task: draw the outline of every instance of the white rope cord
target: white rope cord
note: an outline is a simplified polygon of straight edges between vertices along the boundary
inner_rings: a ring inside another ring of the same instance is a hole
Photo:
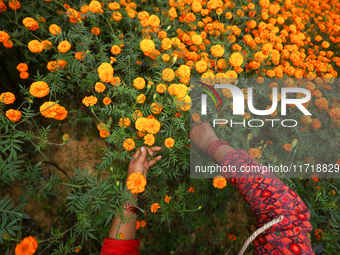
[[[267,229],[276,224],[280,222],[284,219],[284,216],[282,214],[281,216],[265,224],[260,228],[258,229],[247,239],[242,248],[238,254],[239,255],[243,255],[245,251],[248,246],[258,235],[262,233]]]

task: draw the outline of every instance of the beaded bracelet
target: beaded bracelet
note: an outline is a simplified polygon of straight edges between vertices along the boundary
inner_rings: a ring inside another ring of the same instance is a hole
[[[216,140],[210,143],[208,147],[206,152],[211,160],[216,163],[218,163],[215,158],[215,154],[219,147],[223,145],[230,145],[224,141],[220,139],[218,140]]]
[[[131,204],[125,203],[124,203],[123,207],[128,211],[132,212],[133,213],[137,213],[137,208],[133,206],[129,205]]]

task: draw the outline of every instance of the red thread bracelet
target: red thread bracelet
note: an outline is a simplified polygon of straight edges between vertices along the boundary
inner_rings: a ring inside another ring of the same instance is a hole
[[[123,205],[126,210],[132,212],[133,213],[137,213],[137,208],[128,204],[129,203],[124,203],[124,205]]]
[[[216,163],[218,163],[215,158],[215,154],[219,147],[223,145],[230,145],[224,141],[220,139],[219,139],[217,140],[216,140],[210,143],[208,147],[206,152],[211,160]]]

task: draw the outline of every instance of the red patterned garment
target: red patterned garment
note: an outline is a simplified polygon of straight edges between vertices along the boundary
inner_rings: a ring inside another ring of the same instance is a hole
[[[120,240],[108,238],[105,238],[103,244],[102,250],[101,251],[101,255],[140,255],[139,249],[140,239],[132,240]]]
[[[311,224],[309,223],[310,213],[304,203],[298,195],[278,179],[271,173],[260,174],[250,172],[242,174],[238,173],[235,179],[236,174],[225,174],[225,176],[230,183],[234,185],[250,206],[252,211],[255,215],[257,223],[257,228],[259,228],[268,222],[282,215],[286,216],[281,222],[268,229],[254,240],[255,252],[256,255],[310,255],[314,254],[308,235],[308,232],[312,230]],[[244,166],[262,166],[257,161],[250,157],[245,150],[236,149],[225,155],[220,165],[223,166],[236,166],[237,170]]]

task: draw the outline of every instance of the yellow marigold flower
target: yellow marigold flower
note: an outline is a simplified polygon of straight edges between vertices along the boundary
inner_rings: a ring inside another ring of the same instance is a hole
[[[103,99],[103,103],[106,105],[112,104],[110,103],[112,102],[110,98],[106,97]]]
[[[191,40],[194,45],[198,45],[202,44],[203,40],[201,36],[196,34],[192,36],[191,39]]]
[[[196,71],[200,73],[204,73],[207,70],[208,66],[207,62],[202,60],[201,60],[197,62],[196,61],[195,67]]]
[[[130,126],[131,122],[129,118],[125,117],[124,119],[122,118],[120,118],[119,123],[118,123],[120,127],[122,127],[126,128]]]
[[[168,62],[170,60],[170,56],[167,54],[163,54],[162,56],[162,60],[166,62]]]
[[[235,67],[240,66],[242,65],[244,60],[242,54],[238,52],[237,52],[235,53],[234,53],[230,56],[229,61],[230,64]]]
[[[100,29],[98,27],[94,27],[91,29],[91,33],[95,35],[99,35],[100,33]]]
[[[22,115],[20,111],[12,109],[10,109],[6,111],[6,117],[11,121],[16,122],[20,120]]]
[[[98,1],[91,1],[89,5],[89,10],[94,13],[96,13],[101,12],[102,8],[102,6],[100,2]]]
[[[186,111],[190,110],[191,106],[191,99],[189,95],[186,95],[186,96],[182,98],[178,98],[177,101],[178,104],[177,109],[179,109],[179,107],[182,111]]]
[[[170,200],[171,200],[171,196],[166,195],[164,201],[169,204]]]
[[[102,81],[107,83],[111,82],[113,78],[114,70],[110,63],[103,63],[98,67],[97,71],[99,75],[99,77]]]
[[[150,119],[143,117],[136,119],[135,127],[138,131],[142,132],[146,132],[152,134],[156,134],[160,129],[160,122],[154,118],[150,118]]]
[[[262,156],[261,150],[258,148],[251,148],[248,152],[248,153],[250,156],[251,157],[255,159],[256,158],[261,158]]]
[[[49,27],[49,32],[54,35],[56,36],[56,35],[61,33],[61,29],[58,25],[54,24],[51,24]]]
[[[162,77],[164,81],[171,82],[173,79],[174,81],[175,75],[175,74],[173,70],[169,68],[167,68],[163,70],[162,73]]]
[[[153,114],[158,114],[162,111],[163,107],[158,103],[156,102],[154,102],[150,105],[151,111]]]
[[[35,53],[39,53],[43,51],[44,47],[42,43],[37,40],[32,40],[28,43],[28,47],[31,52]]]
[[[188,88],[186,85],[182,84],[171,84],[168,88],[168,92],[172,95],[174,95],[180,98],[184,98],[182,97],[186,96]]]
[[[117,55],[121,53],[121,48],[117,45],[113,45],[111,48],[111,53],[115,55]]]
[[[145,135],[143,139],[144,139],[144,143],[149,146],[152,146],[155,142],[155,138],[153,134],[149,134]]]
[[[213,186],[216,188],[223,189],[227,184],[227,180],[221,175],[217,176],[213,179]]]
[[[172,148],[174,146],[175,142],[176,141],[172,138],[166,138],[164,142],[164,145],[169,148]]]
[[[58,109],[60,105],[52,101],[47,101],[49,102],[46,102],[40,106],[40,110],[41,114],[42,115],[47,118],[53,118],[57,115]]]
[[[30,30],[32,30],[33,31],[38,29],[39,27],[39,25],[37,21],[32,18],[28,17],[24,18],[22,22],[23,22],[24,26]]]
[[[91,106],[95,105],[98,101],[99,100],[95,97],[91,95],[92,96],[87,97],[87,95],[82,101],[82,103],[87,106]]]
[[[141,95],[138,95],[136,99],[137,103],[141,104],[145,102],[146,98],[147,97],[143,94],[139,94]]]
[[[151,205],[151,211],[152,213],[156,213],[157,211],[160,207],[161,206],[157,203],[155,203]]]
[[[128,138],[124,141],[123,146],[124,148],[129,151],[133,150],[135,147],[135,143],[133,139],[132,138]]]
[[[164,93],[167,89],[168,86],[164,84],[161,83],[156,86],[156,91],[159,93]]]
[[[0,95],[0,102],[2,102],[6,104],[10,104],[14,103],[15,99],[16,99],[14,94],[10,92],[6,92],[1,94]]]
[[[214,57],[221,57],[223,56],[225,52],[224,48],[220,45],[219,44],[211,47],[211,52]]]
[[[63,40],[65,41],[60,42],[57,48],[58,48],[58,51],[62,53],[66,53],[70,50],[71,46],[71,45],[67,40]]]
[[[148,20],[151,27],[155,28],[159,27],[160,23],[160,21],[159,17],[153,14],[149,17],[149,19]]]
[[[32,83],[29,90],[31,94],[35,97],[41,98],[45,96],[49,93],[50,89],[47,83],[43,81],[38,81],[33,83]]]
[[[34,254],[37,249],[38,245],[38,242],[37,242],[35,237],[30,236],[25,238],[15,247],[15,254],[18,255],[30,255]]]
[[[154,52],[155,48],[155,46],[154,42],[150,39],[143,39],[140,43],[140,47],[143,52],[149,54],[153,52]]]
[[[133,84],[136,89],[140,90],[144,88],[146,84],[145,80],[141,77],[138,77],[134,79]]]
[[[105,91],[106,87],[103,83],[99,82],[96,82],[95,87],[95,91],[96,91],[100,93]]]

